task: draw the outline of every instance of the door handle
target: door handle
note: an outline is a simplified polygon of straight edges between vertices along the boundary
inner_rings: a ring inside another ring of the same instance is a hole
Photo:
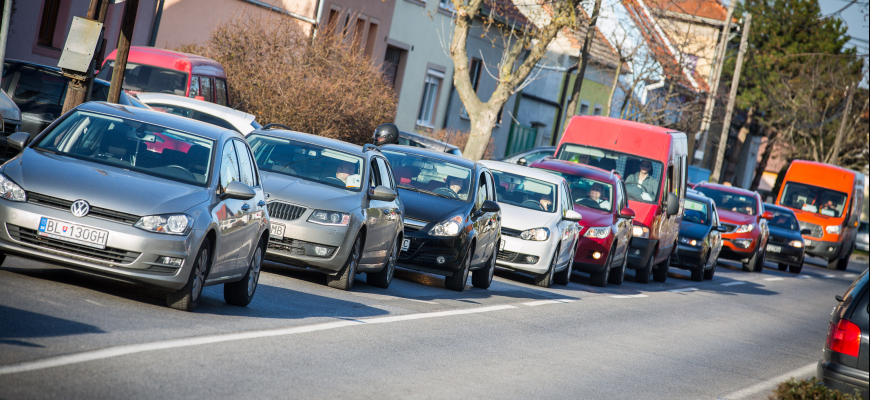
[[[265,201],[261,200],[257,203],[257,206],[262,207],[266,205]]]
[[[250,205],[246,204],[244,204],[243,206],[242,204],[241,210],[244,211],[248,211],[250,209]]]

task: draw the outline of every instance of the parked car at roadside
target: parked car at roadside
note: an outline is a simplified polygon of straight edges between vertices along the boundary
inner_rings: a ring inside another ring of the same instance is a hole
[[[769,236],[768,221],[774,214],[764,211],[762,199],[758,193],[739,188],[705,182],[701,182],[694,188],[716,203],[717,208],[721,222],[728,230],[722,234],[724,240],[720,258],[725,259],[740,261],[744,271],[763,272],[766,250]]]
[[[823,352],[823,358],[819,362],[817,368],[817,378],[828,387],[845,393],[854,394],[857,390],[864,399],[870,398],[870,349],[868,342],[870,335],[870,324],[867,317],[870,310],[868,288],[868,271],[866,270],[852,283],[843,296],[837,295],[836,299],[838,303],[833,309],[826,342]]]
[[[770,234],[766,248],[765,260],[778,263],[778,268],[783,271],[787,270],[798,275],[803,267],[805,246],[802,234],[809,234],[809,230],[799,228],[799,223],[793,211],[788,208],[765,203],[764,211],[773,213],[773,217],[767,222]]]
[[[537,286],[550,287],[554,282],[566,286],[570,280],[580,229],[577,223],[582,216],[573,209],[573,201],[565,179],[547,172],[507,163],[494,161],[480,161],[492,174],[502,215],[501,228],[501,238],[496,264],[499,268],[533,274]]]
[[[156,110],[189,118],[239,132],[246,135],[256,129],[263,127],[255,121],[256,116],[218,104],[176,95],[155,93],[138,93],[139,100]]]
[[[224,299],[230,304],[245,306],[252,300],[257,287],[260,265],[268,238],[269,222],[258,171],[244,138],[238,133],[195,121],[149,110],[119,107],[108,103],[88,102],[72,110],[50,126],[29,145],[29,134],[17,133],[9,137],[10,145],[21,150],[16,162],[5,163],[0,170],[0,220],[5,228],[0,233],[0,262],[7,255],[17,255],[87,272],[147,285],[168,291],[166,301],[169,307],[190,311],[197,306],[204,286],[224,284]],[[193,144],[186,151],[164,150],[160,152],[149,151],[146,146],[159,140],[157,134],[167,134]]]
[[[494,179],[488,168],[482,164],[449,154],[410,146],[389,145],[382,147],[383,152],[392,165],[396,183],[405,208],[404,221],[404,238],[398,262],[399,266],[424,272],[445,276],[445,288],[456,291],[463,291],[470,272],[473,286],[485,289],[489,287],[492,281],[500,242],[501,211],[496,199]]]
[[[718,213],[714,202],[699,192],[692,190],[688,190],[686,196],[681,224],[677,250],[671,260],[671,266],[676,268],[689,270],[691,274],[691,279],[695,281],[709,280],[713,278],[722,244],[721,233],[727,231],[726,227],[720,225]]]
[[[419,147],[450,154],[457,156],[462,157],[461,151],[457,146],[422,135],[403,131],[399,135],[399,140],[398,144],[415,147]]]
[[[365,272],[368,285],[387,288],[392,280],[402,238],[402,200],[397,197],[395,181],[388,161],[375,145],[360,146],[333,139],[280,129],[254,130],[247,136],[263,178],[272,225],[266,259],[292,265],[311,268],[326,273],[328,286],[349,291],[353,286],[356,274]]]
[[[539,160],[547,156],[553,156],[556,150],[556,146],[544,146],[531,149],[499,160],[503,162],[524,165],[530,165]]]
[[[573,209],[582,215],[579,237],[574,257],[574,270],[589,273],[591,285],[603,287],[608,283],[619,285],[624,279],[632,231],[632,220],[635,216],[634,211],[629,208],[624,183],[618,173],[568,161],[545,158],[531,165],[532,169],[545,170],[566,179],[573,199]]]
[[[61,116],[69,79],[61,74],[60,68],[21,61],[7,59],[4,63],[4,74],[1,87],[13,100],[21,110],[21,121],[20,131],[27,132],[33,138],[55,120]],[[108,97],[110,82],[95,78],[91,94],[90,101],[106,101]],[[145,105],[130,95],[121,90],[118,104],[140,108],[149,108]]]
[[[2,131],[2,135],[0,135],[0,164],[13,157],[17,154],[17,150],[8,146],[7,137],[19,131],[21,124],[21,112],[19,108],[5,92],[0,89],[0,131]]]
[[[870,223],[867,221],[861,221],[856,239],[856,249],[866,252],[870,251]]]

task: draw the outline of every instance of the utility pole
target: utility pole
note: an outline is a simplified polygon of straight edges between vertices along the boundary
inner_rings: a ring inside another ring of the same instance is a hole
[[[574,115],[577,111],[579,100],[579,95],[582,88],[582,82],[583,82],[594,35],[596,25],[600,12],[602,0],[595,0],[593,11],[586,29],[586,33],[584,43],[581,52],[578,69],[578,75],[575,81],[572,91],[572,96],[565,115]]]
[[[845,131],[853,100],[856,84],[852,84],[848,89],[847,100],[840,126],[834,144],[832,154],[829,161],[830,164],[837,165],[839,160],[839,151]]]
[[[724,155],[730,130],[731,121],[741,74],[744,55],[747,47],[751,24],[751,14],[747,13],[745,19],[739,50],[732,81],[727,108],[719,143],[714,169],[710,181],[719,183]]]
[[[695,147],[694,157],[696,166],[700,166],[703,160],[708,138],[708,134],[713,112],[715,108],[716,103],[715,99],[718,92],[718,88],[721,75],[721,71],[730,34],[731,21],[737,1],[731,0],[727,9],[725,21],[717,48],[714,54],[714,64],[708,81],[708,85],[710,89],[706,100],[705,107],[699,132],[701,136],[700,144]]]
[[[107,101],[111,103],[117,103],[119,99],[122,86],[133,33],[135,25],[138,8],[139,0],[127,0],[125,6],[121,26],[121,33],[119,39],[116,58],[108,97]]]
[[[88,67],[88,71],[84,74],[74,73],[74,75],[69,75],[69,71],[65,71],[71,78],[68,86],[62,111],[64,113],[89,100],[94,78],[95,63],[97,62],[102,49],[102,45],[98,45],[98,49]],[[96,21],[102,24],[104,23],[109,0],[91,0],[86,19]],[[104,44],[104,38],[99,41]]]
[[[12,0],[5,0],[4,5],[2,17],[0,24],[0,46],[0,76],[2,76],[3,67],[3,63],[5,59],[5,54],[7,42],[8,34],[8,29],[10,22],[11,11],[12,5]]]

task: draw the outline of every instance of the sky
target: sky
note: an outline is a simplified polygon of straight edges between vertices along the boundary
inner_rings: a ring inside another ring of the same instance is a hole
[[[849,26],[848,34],[855,39],[849,43],[858,47],[859,54],[868,55],[868,37],[870,34],[868,27],[868,22],[865,18],[868,9],[866,5],[868,0],[859,0],[853,3],[852,0],[819,0],[821,9],[824,15],[829,15],[837,12],[848,5],[849,7],[839,13],[840,18]]]

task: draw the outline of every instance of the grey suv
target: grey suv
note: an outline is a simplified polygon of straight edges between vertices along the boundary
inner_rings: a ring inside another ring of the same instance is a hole
[[[50,125],[28,146],[29,135],[21,131],[8,137],[9,145],[23,151],[0,169],[0,264],[7,254],[32,258],[79,270],[166,289],[168,307],[190,311],[196,307],[204,286],[223,284],[225,301],[244,307],[253,299],[270,224],[255,162],[244,139],[240,133],[160,112],[92,101],[77,107]]]
[[[327,282],[330,287],[346,290],[352,289],[356,273],[365,272],[368,285],[386,288],[391,284],[403,232],[402,216],[404,208],[397,194],[390,164],[377,147],[369,144],[362,147],[337,140],[303,133],[275,129],[253,131],[247,137],[262,175],[267,194],[268,210],[273,222],[266,259],[319,270],[327,274]]]

